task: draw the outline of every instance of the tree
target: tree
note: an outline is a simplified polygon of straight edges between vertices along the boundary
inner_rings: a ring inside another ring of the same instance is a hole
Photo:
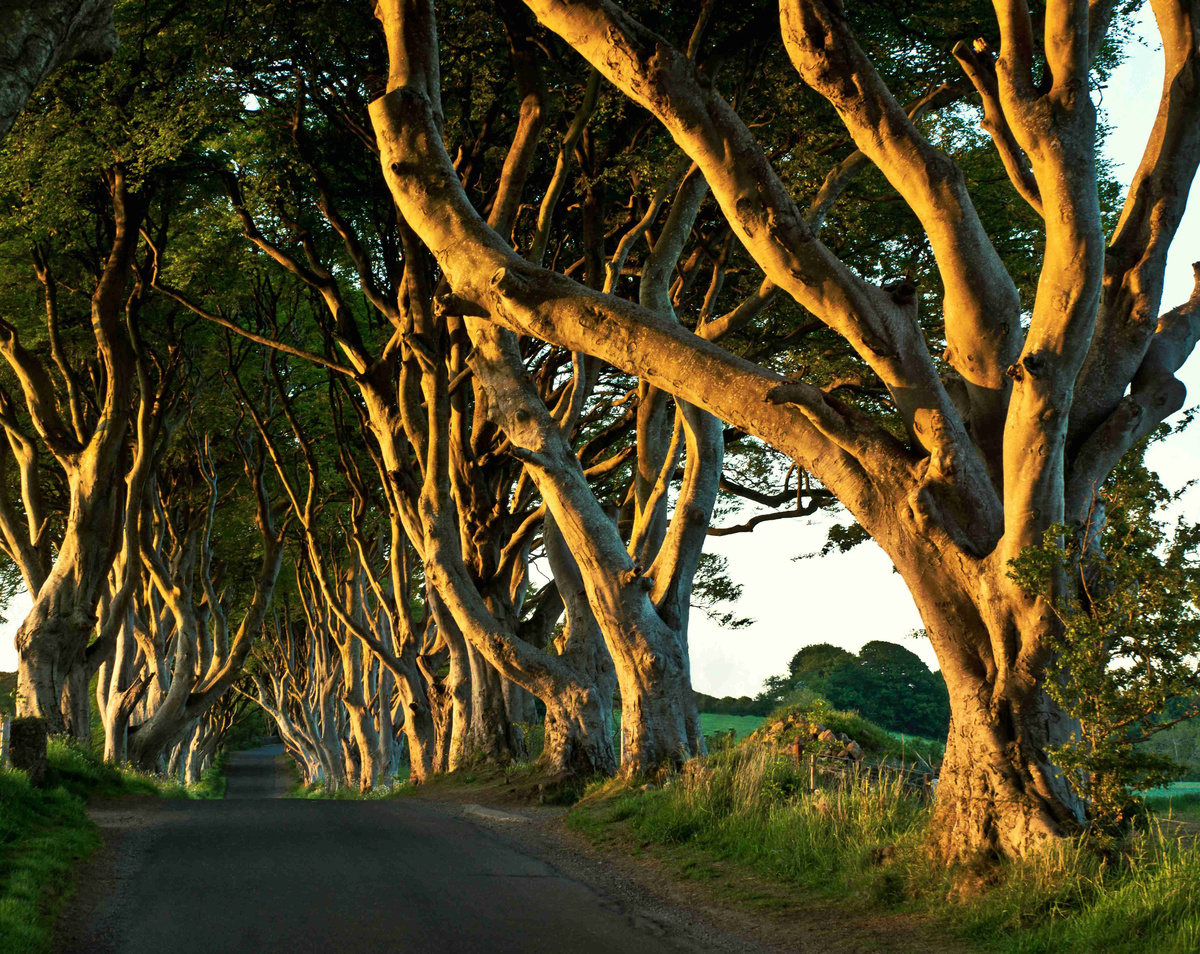
[[[20,501],[8,504],[6,547],[20,565],[35,604],[18,632],[20,713],[46,719],[52,731],[87,732],[87,681],[115,643],[115,626],[88,649],[123,533],[136,535],[129,515],[137,514],[178,364],[177,341],[158,351],[146,345],[142,311],[151,281],[145,260],[137,260],[141,231],[166,231],[166,210],[152,208],[162,185],[212,118],[198,88],[182,81],[179,51],[195,21],[177,23],[157,5],[121,8],[121,25],[136,42],[98,69],[61,68],[4,142],[4,255],[9,264],[20,254],[23,267],[7,269],[0,348],[11,376],[5,383],[5,431],[23,475]],[[111,33],[103,4],[58,4],[45,33],[55,63],[70,46]],[[39,482],[62,480],[65,496],[57,513],[48,513]],[[31,317],[30,298],[21,291],[36,276],[43,319]],[[39,475],[38,444],[52,458],[61,477]],[[26,8],[17,19],[22,28],[38,28],[41,12]]]
[[[854,655],[845,649],[825,643],[818,643],[804,647],[794,655],[788,666],[789,675],[794,679],[809,676],[828,678],[835,669],[854,662]]]
[[[371,107],[385,177],[403,216],[435,255],[453,292],[446,307],[610,362],[780,448],[821,481],[886,551],[912,592],[947,679],[953,718],[936,810],[941,852],[949,860],[986,852],[1021,856],[1077,828],[1083,808],[1048,753],[1071,732],[1071,721],[1047,694],[1045,681],[1057,626],[1043,596],[1031,597],[1007,577],[1010,561],[1065,519],[1081,527],[1099,485],[1124,453],[1183,402],[1183,388],[1174,376],[1196,343],[1200,297],[1159,316],[1163,269],[1200,156],[1200,86],[1187,80],[1197,68],[1194,2],[1155,2],[1167,66],[1161,106],[1150,141],[1106,253],[1095,153],[1097,116],[1089,90],[1116,4],[1048,3],[1040,38],[1025,4],[1000,0],[989,40],[954,48],[985,109],[985,121],[1017,190],[1044,219],[1044,244],[1036,293],[1027,306],[981,223],[963,170],[921,132],[893,97],[839,8],[816,0],[789,0],[780,7],[783,40],[801,78],[833,105],[862,154],[879,168],[919,220],[941,276],[945,354],[940,364],[917,315],[918,292],[909,280],[876,284],[846,268],[816,236],[745,124],[691,57],[605,0],[526,0],[540,20],[633,100],[659,119],[703,174],[737,237],[773,282],[844,340],[884,386],[901,431],[802,379],[785,380],[714,346],[653,312],[595,292],[523,259],[471,208],[441,144],[436,26],[431,2],[387,0],[378,6],[391,58],[387,90]]]
[[[6,135],[31,94],[48,75],[61,65],[73,59],[99,61],[111,57],[116,48],[117,38],[112,21],[112,0],[23,0],[6,5],[0,13],[0,37],[4,38],[0,52],[0,140]]]
[[[1181,519],[1170,529],[1159,514],[1175,500],[1137,458],[1125,462],[1095,503],[1095,510],[1081,537],[1057,527],[1048,530],[1043,545],[1028,547],[1012,565],[1012,577],[1030,593],[1045,594],[1060,625],[1048,687],[1055,700],[1080,723],[1078,733],[1057,747],[1055,758],[1088,804],[1089,816],[1101,831],[1125,828],[1138,808],[1137,791],[1164,785],[1185,769],[1178,762],[1145,746],[1154,736],[1200,714],[1200,539],[1200,526]],[[1078,582],[1064,593],[1053,584],[1064,575]]]

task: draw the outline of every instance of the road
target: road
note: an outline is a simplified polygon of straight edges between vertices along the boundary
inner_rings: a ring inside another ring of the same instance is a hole
[[[738,942],[673,924],[538,857],[486,817],[473,818],[459,806],[408,798],[374,801],[327,801],[278,798],[287,789],[279,747],[235,754],[229,768],[226,799],[218,801],[150,800],[136,804],[114,802],[92,809],[106,836],[106,849],[82,872],[80,894],[59,920],[57,951],[93,954],[195,954],[338,952],[435,952],[439,954],[502,954],[531,952],[653,954],[661,952],[742,950]]]

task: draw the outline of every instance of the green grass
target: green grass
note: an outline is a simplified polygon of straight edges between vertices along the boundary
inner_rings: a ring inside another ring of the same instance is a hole
[[[8,952],[40,952],[49,948],[50,926],[60,905],[73,889],[74,868],[101,844],[98,832],[84,811],[84,803],[65,788],[37,789],[31,786],[24,772],[0,769],[0,950]]]
[[[354,787],[342,787],[332,791],[319,784],[298,787],[288,797],[304,799],[337,800],[382,800],[410,795],[414,793],[417,787],[410,783],[397,781],[387,786],[379,786],[364,794]]]
[[[0,952],[41,952],[49,949],[51,925],[62,903],[72,892],[76,867],[100,844],[99,832],[86,814],[85,803],[89,797],[152,796],[174,798],[222,798],[224,791],[224,758],[208,770],[199,785],[189,788],[176,781],[122,767],[103,764],[94,752],[73,741],[54,738],[48,744],[48,766],[45,787],[33,788],[24,772],[0,768]]]
[[[737,738],[742,738],[754,731],[763,722],[763,718],[758,716],[716,714],[712,713],[701,713],[700,717],[703,734],[708,735],[719,732],[728,733],[730,729],[735,730]]]
[[[1154,789],[1145,793],[1145,799],[1150,800],[1159,800],[1172,798],[1178,796],[1185,796],[1200,795],[1200,783],[1183,781],[1174,783],[1164,788]]]
[[[1087,954],[1100,951],[1110,954],[1193,954],[1200,949],[1200,851],[1194,839],[1182,839],[1166,834],[1154,823],[1133,838],[1124,854],[1105,857],[1074,843],[1065,844],[1037,859],[1007,866],[998,887],[952,910],[947,918],[962,932],[997,949],[1015,954]]]
[[[824,698],[811,695],[807,700],[779,708],[764,720],[757,737],[761,737],[771,745],[781,748],[791,743],[798,735],[806,736],[811,729],[822,727],[847,735],[861,746],[868,757],[876,760],[884,759],[911,765],[917,756],[934,765],[943,758],[945,749],[944,742],[915,736],[905,736],[885,730],[864,718],[856,711],[835,710]]]
[[[568,824],[601,842],[617,845],[623,851],[650,851],[677,867],[681,878],[697,879],[699,871],[741,870],[749,878],[775,886],[797,903],[825,904],[865,914],[905,913],[942,923],[942,930],[986,950],[1016,954],[1114,952],[1172,954],[1200,951],[1200,847],[1152,824],[1132,837],[1124,852],[1102,855],[1079,844],[1066,844],[1026,862],[948,870],[929,861],[930,805],[894,778],[871,784],[861,774],[826,778],[811,792],[807,767],[795,765],[782,749],[802,717],[813,719],[817,712],[790,710],[779,715],[786,730],[774,731],[771,723],[750,740],[689,764],[658,787],[611,781],[594,785],[568,816]],[[894,754],[900,742],[855,715],[824,710],[819,712],[819,724],[847,733],[876,755]],[[726,901],[744,903],[736,894],[737,876],[712,876],[710,888]]]

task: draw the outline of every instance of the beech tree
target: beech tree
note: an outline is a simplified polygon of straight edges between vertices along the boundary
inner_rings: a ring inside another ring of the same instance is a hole
[[[3,244],[8,264],[18,251],[33,265],[7,271],[2,349],[11,378],[6,383],[6,433],[25,480],[9,508],[7,544],[35,601],[18,634],[18,712],[45,719],[51,731],[87,732],[88,679],[115,642],[115,627],[88,651],[112,567],[146,481],[179,356],[170,343],[148,354],[144,339],[156,340],[157,328],[142,325],[149,278],[138,252],[142,229],[161,232],[167,225],[156,209],[153,224],[147,219],[173,164],[191,149],[212,115],[207,108],[192,110],[198,92],[183,81],[179,48],[187,43],[187,22],[175,22],[160,5],[120,8],[120,26],[135,43],[103,66],[62,68],[42,89],[3,144]],[[13,54],[28,66],[34,53],[43,56],[38,79],[74,51],[114,52],[109,8],[100,3],[22,4],[5,10],[14,25],[11,43],[36,36]],[[54,459],[63,491],[62,506],[52,514],[35,482],[40,451]],[[40,302],[20,293],[25,276],[36,276]]]
[[[0,140],[6,135],[31,94],[48,75],[61,65],[73,59],[100,61],[109,58],[116,49],[117,37],[112,20],[112,0],[20,0],[5,6],[0,15]]]
[[[1072,731],[1043,686],[1055,623],[1041,596],[1026,595],[1008,576],[1009,562],[1056,523],[1082,524],[1100,483],[1122,455],[1184,400],[1176,374],[1200,335],[1200,292],[1182,306],[1159,315],[1165,261],[1200,155],[1197,8],[1187,1],[1153,3],[1167,59],[1162,106],[1118,224],[1106,242],[1099,206],[1091,71],[1116,5],[1049,2],[1037,28],[1024,2],[997,1],[991,39],[954,49],[985,110],[985,121],[1018,192],[1044,219],[1044,247],[1036,293],[1026,305],[983,228],[961,169],[907,117],[860,46],[840,5],[800,0],[781,3],[781,32],[800,77],[833,105],[862,154],[879,168],[921,222],[942,282],[946,353],[939,364],[917,319],[915,289],[907,281],[880,287],[847,268],[819,240],[740,117],[689,56],[605,0],[527,0],[539,19],[628,96],[655,115],[701,170],[738,239],[777,286],[846,340],[885,387],[905,427],[900,434],[804,380],[785,380],[711,345],[662,316],[585,287],[523,259],[471,206],[442,146],[437,37],[433,4],[424,0],[384,0],[377,8],[389,49],[387,92],[370,107],[385,176],[405,220],[435,254],[450,289],[444,307],[611,362],[775,445],[819,479],[888,553],[916,601],[951,691],[952,725],[936,808],[938,839],[947,860],[985,851],[1022,855],[1077,828],[1082,807],[1045,751]],[[515,446],[539,436],[505,421]]]
[[[524,355],[510,341],[433,308],[434,276],[422,250],[392,218],[390,196],[382,214],[359,211],[338,185],[326,133],[308,117],[333,115],[342,133],[355,122],[319,72],[297,90],[255,87],[259,110],[269,113],[283,95],[290,120],[290,146],[312,183],[286,181],[284,198],[263,208],[242,182],[224,177],[243,233],[263,255],[311,291],[319,333],[349,361],[297,346],[293,326],[257,332],[229,318],[229,303],[211,297],[202,304],[163,276],[157,288],[215,322],[270,348],[308,359],[353,386],[350,399],[376,464],[393,525],[392,563],[411,546],[419,556],[438,638],[450,655],[451,768],[463,748],[498,756],[518,754],[520,744],[512,730],[524,691],[542,699],[548,710],[547,761],[559,771],[613,769],[609,712],[612,689],[603,622],[596,626],[589,603],[575,598],[564,644],[551,653],[541,649],[566,597],[561,579],[527,611],[529,550],[549,506],[536,504],[547,495],[535,463],[520,457],[492,420],[499,409],[534,413],[543,433],[562,432],[554,467],[574,486],[558,485],[556,507],[588,509],[607,542],[593,549],[616,591],[627,591],[635,626],[655,630],[657,667],[625,662],[623,759],[630,772],[677,759],[703,745],[691,696],[685,637],[691,585],[720,476],[721,426],[701,412],[681,408],[673,447],[667,396],[645,397],[642,414],[659,420],[638,439],[639,481],[630,498],[628,529],[639,560],[662,568],[655,577],[633,570],[625,543],[588,484],[619,469],[630,455],[623,447],[603,457],[620,433],[583,441],[584,469],[571,442],[598,420],[584,411],[598,383],[598,369],[581,354],[570,359],[571,374],[559,373],[564,359],[541,352],[536,379],[526,377]],[[611,258],[586,268],[596,284],[613,286],[628,256],[675,187],[680,191],[658,241],[653,277],[643,277],[642,292],[671,307],[667,290],[706,190],[700,177],[684,175],[690,163],[681,167],[645,216],[635,217]],[[536,111],[523,107],[492,203],[492,219],[500,228],[515,215],[540,124]],[[393,665],[411,695],[410,714],[424,718],[434,682],[398,656]],[[520,75],[533,74],[524,23],[511,24],[509,51]],[[418,754],[433,743],[408,720],[414,774],[420,777],[435,763]],[[344,254],[375,316],[351,306],[353,284],[333,264]],[[309,453],[307,491],[295,494],[295,511],[308,514],[317,483],[315,454]],[[684,458],[682,499],[668,523],[669,489]],[[538,220],[551,221],[561,186],[549,191]],[[555,551],[550,557],[571,579],[570,558]],[[381,653],[379,638],[361,631],[362,640]],[[527,93],[538,85],[534,75],[518,84]],[[415,633],[408,651],[421,666]],[[283,185],[254,169],[261,184]],[[312,443],[296,428],[298,447]],[[391,339],[376,331],[381,317]],[[272,218],[286,228],[266,230]],[[414,629],[397,620],[397,633]],[[473,365],[486,351],[489,364]],[[288,407],[286,388],[277,397]]]

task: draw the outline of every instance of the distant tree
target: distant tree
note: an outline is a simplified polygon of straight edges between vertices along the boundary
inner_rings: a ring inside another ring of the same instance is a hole
[[[803,648],[796,653],[789,664],[789,672],[793,679],[805,676],[819,676],[827,679],[834,670],[854,662],[855,656],[845,649],[826,643],[818,643]]]
[[[822,696],[837,708],[858,711],[867,719],[891,731],[938,738],[948,734],[950,713],[948,692],[941,674],[932,672],[916,654],[895,643],[877,640],[867,643],[857,656],[842,648],[826,643],[813,644],[798,651],[790,662],[788,674],[769,677],[757,701],[759,706],[774,707],[804,692]]]

